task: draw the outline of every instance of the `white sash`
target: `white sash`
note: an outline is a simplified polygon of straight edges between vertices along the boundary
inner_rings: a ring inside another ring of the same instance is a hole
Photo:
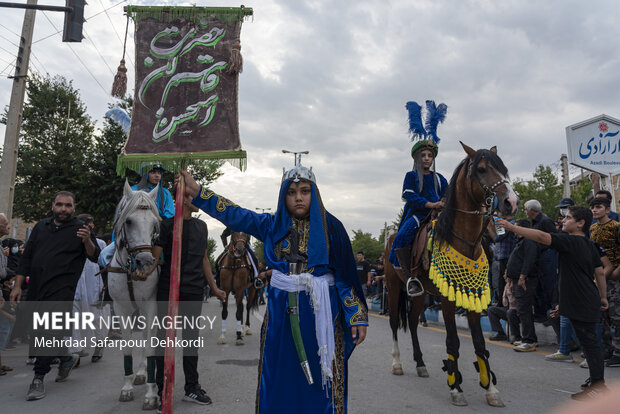
[[[309,293],[312,305],[315,315],[315,324],[316,336],[319,349],[318,353],[320,358],[323,388],[328,382],[330,385],[333,379],[332,364],[335,358],[335,347],[334,332],[331,308],[329,296],[329,287],[335,284],[333,274],[327,274],[317,277],[308,273],[304,273],[296,275],[286,275],[274,269],[271,278],[270,285],[286,292],[298,292],[305,291]]]

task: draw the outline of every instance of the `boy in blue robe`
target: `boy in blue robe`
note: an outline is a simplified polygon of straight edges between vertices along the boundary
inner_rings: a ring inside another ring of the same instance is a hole
[[[131,186],[131,189],[135,191],[140,190],[148,193],[158,186],[160,183],[165,170],[161,164],[155,164],[150,167],[143,168],[141,180],[138,184]],[[159,185],[156,202],[157,208],[162,220],[168,218],[173,217],[175,208],[172,196],[169,190]]]
[[[256,403],[256,414],[289,412],[313,414],[325,413],[345,413],[347,409],[347,361],[355,346],[365,339],[368,322],[367,307],[357,273],[350,240],[341,222],[324,209],[313,172],[299,164],[284,174],[280,190],[277,210],[274,215],[267,213],[260,214],[243,208],[203,187],[199,186],[187,172],[182,171],[186,186],[186,193],[194,197],[192,203],[233,230],[250,234],[264,243],[264,254],[267,266],[273,270],[268,304],[261,332],[261,351]],[[301,367],[293,338],[289,313],[289,294],[297,290],[298,311],[302,339],[314,383],[310,385]],[[290,275],[288,259],[291,253],[291,242],[294,238],[292,228],[298,235],[297,247],[301,258],[301,275]]]
[[[414,160],[414,168],[406,174],[403,185],[402,197],[405,202],[405,205],[398,231],[390,252],[389,259],[396,269],[400,269],[407,283],[407,291],[410,296],[420,296],[424,291],[422,284],[417,277],[412,277],[410,269],[412,244],[414,240],[421,222],[433,209],[441,209],[444,204],[442,199],[448,186],[446,179],[440,174],[435,171],[434,162],[438,152],[436,129],[438,123],[443,121],[447,108],[444,103],[436,107],[434,101],[426,101],[427,117],[426,126],[422,126],[421,115],[421,108],[416,102],[408,102],[406,107],[409,112],[410,131],[416,137],[422,138],[413,145],[411,155]]]

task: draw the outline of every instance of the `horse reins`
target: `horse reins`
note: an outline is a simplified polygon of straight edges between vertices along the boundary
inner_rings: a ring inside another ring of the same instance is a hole
[[[453,208],[453,210],[466,214],[479,215],[483,216],[483,223],[481,231],[474,241],[472,242],[461,237],[453,231],[452,234],[458,239],[465,243],[472,248],[472,258],[475,251],[475,247],[480,243],[486,227],[491,219],[494,210],[497,206],[495,204],[497,197],[495,189],[502,185],[510,183],[505,179],[499,180],[489,187],[479,181],[476,181],[480,187],[484,192],[484,206],[486,211],[476,210],[465,210]],[[472,172],[473,168],[473,163],[468,168],[467,177],[470,179],[469,194],[470,199],[476,203],[476,199],[473,193],[473,176]]]
[[[235,249],[235,245],[240,241],[243,242],[244,246],[247,246],[248,242],[247,240],[241,239],[236,239],[238,240],[231,239],[230,246],[227,250],[228,251],[226,252],[231,254],[233,258],[233,261],[236,262],[240,260],[244,260],[243,256],[238,258],[234,256]],[[231,269],[233,270],[243,268],[250,268],[252,267],[248,264],[242,264],[244,265],[224,266],[219,266],[220,269]]]
[[[157,260],[148,272],[137,272],[136,255],[140,253],[152,252],[152,245],[141,245],[130,247],[126,237],[125,224],[124,222],[119,233],[119,239],[118,248],[123,249],[126,245],[128,254],[127,259],[124,264],[119,263],[122,267],[113,267],[110,262],[105,270],[109,272],[118,273],[125,273],[127,277],[128,294],[132,303],[135,308],[135,298],[133,286],[133,281],[145,281],[153,272],[157,267]],[[148,209],[148,207],[138,206],[139,209]]]

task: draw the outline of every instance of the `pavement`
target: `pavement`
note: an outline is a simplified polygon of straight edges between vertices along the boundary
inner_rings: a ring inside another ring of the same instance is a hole
[[[507,342],[487,341],[491,368],[496,373],[505,408],[488,407],[473,364],[475,359],[472,342],[467,330],[458,330],[461,343],[459,366],[463,376],[462,387],[469,405],[463,408],[450,405],[446,375],[441,369],[445,353],[445,333],[440,322],[429,321],[429,327],[419,327],[418,332],[430,378],[420,378],[416,376],[409,333],[399,332],[401,358],[404,370],[404,376],[391,375],[391,358],[392,338],[387,317],[371,313],[368,335],[365,342],[355,350],[349,362],[349,413],[492,413],[547,413],[556,407],[570,401],[569,394],[579,390],[579,385],[588,377],[588,371],[578,367],[577,363],[547,362],[543,356],[556,351],[555,346],[545,344],[532,353],[516,353]],[[92,364],[89,357],[82,358],[80,367],[74,370],[66,382],[55,384],[56,366],[46,377],[47,397],[38,401],[25,401],[25,396],[32,377],[32,367],[25,365],[26,345],[20,345],[16,350],[2,351],[2,362],[15,370],[0,378],[0,413],[105,413],[116,414],[140,412],[146,386],[135,386],[135,401],[120,403],[118,399],[123,381],[123,354],[117,349],[108,349],[100,362]],[[210,300],[203,308],[203,315],[218,316],[213,329],[203,332],[205,347],[201,351],[199,361],[200,382],[213,400],[213,405],[203,406],[181,401],[183,394],[183,379],[181,355],[177,351],[174,413],[214,413],[243,414],[254,413],[254,408],[259,350],[259,331],[265,306],[251,318],[253,335],[245,337],[245,346],[235,346],[234,315],[230,315],[228,322],[227,345],[218,345],[217,340],[220,334],[220,307],[218,301]],[[606,368],[607,383],[620,382],[620,368]]]

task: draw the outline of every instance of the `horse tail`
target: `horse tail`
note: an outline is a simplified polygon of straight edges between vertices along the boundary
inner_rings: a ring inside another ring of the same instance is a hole
[[[402,329],[406,332],[408,327],[408,314],[407,310],[408,306],[408,301],[409,299],[405,291],[402,288],[399,293],[399,298],[397,314],[398,321],[398,327]]]
[[[250,312],[258,312],[259,310],[259,296],[258,292],[259,291],[252,287],[251,288],[247,290],[248,294],[247,299],[249,300],[250,297],[249,292],[250,294],[250,289],[253,289],[255,293],[251,303],[250,304],[249,308]]]

